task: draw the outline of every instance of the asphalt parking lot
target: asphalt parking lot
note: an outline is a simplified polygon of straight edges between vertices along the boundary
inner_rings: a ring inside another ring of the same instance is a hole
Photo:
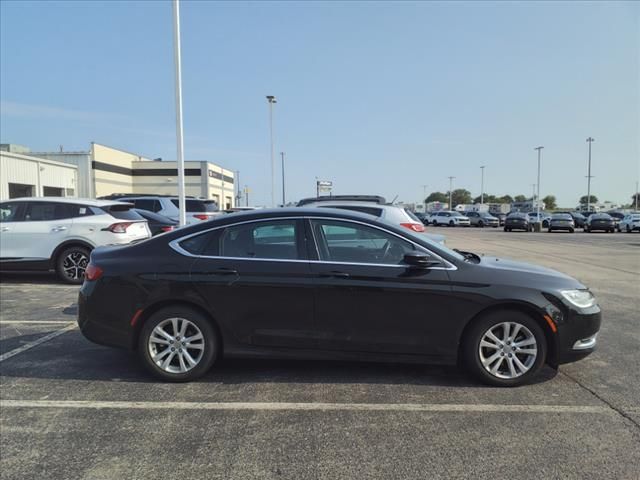
[[[219,363],[203,380],[189,384],[164,384],[152,382],[132,354],[95,345],[84,339],[75,326],[77,287],[60,285],[50,276],[3,275],[0,285],[0,384],[0,479],[35,478],[117,479],[126,478],[322,479],[491,478],[592,478],[639,479],[640,472],[640,234],[505,233],[496,229],[428,228],[446,235],[450,247],[538,263],[575,276],[594,290],[605,316],[597,352],[581,362],[560,367],[558,372],[547,367],[538,383],[514,389],[498,389],[480,385],[455,368],[379,364],[228,360]]]

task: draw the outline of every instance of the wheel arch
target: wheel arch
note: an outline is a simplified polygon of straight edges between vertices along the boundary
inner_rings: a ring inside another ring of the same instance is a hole
[[[65,249],[76,246],[82,247],[88,249],[90,253],[95,247],[95,246],[86,241],[78,239],[70,239],[66,240],[56,247],[51,256],[49,262],[49,269],[55,269],[56,263],[58,257]]]
[[[163,299],[148,306],[144,309],[135,323],[134,332],[132,336],[131,350],[137,350],[140,335],[143,326],[150,317],[157,312],[165,308],[172,307],[181,307],[193,310],[204,316],[210,323],[215,330],[218,338],[218,356],[221,357],[224,351],[224,339],[220,326],[212,314],[205,308],[196,302],[182,299]]]
[[[531,304],[514,302],[505,302],[488,306],[477,313],[467,321],[458,339],[458,349],[457,351],[458,359],[462,359],[463,340],[473,324],[483,317],[497,311],[516,311],[525,314],[534,320],[541,328],[544,334],[547,345],[547,356],[546,363],[555,367],[557,364],[557,342],[556,335],[542,315],[545,315],[537,308]]]

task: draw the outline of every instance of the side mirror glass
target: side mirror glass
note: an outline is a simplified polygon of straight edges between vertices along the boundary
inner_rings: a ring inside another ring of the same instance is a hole
[[[412,267],[418,268],[422,268],[426,269],[432,267],[440,265],[439,261],[433,259],[432,257],[425,253],[410,253],[404,255],[404,263]]]

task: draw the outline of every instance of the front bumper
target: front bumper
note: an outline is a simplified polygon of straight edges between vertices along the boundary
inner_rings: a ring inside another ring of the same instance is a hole
[[[572,308],[566,308],[561,317],[556,315],[552,315],[557,325],[557,347],[556,364],[570,363],[581,359],[592,353],[597,347],[597,337],[601,326],[602,314],[598,305],[586,309],[579,310]]]

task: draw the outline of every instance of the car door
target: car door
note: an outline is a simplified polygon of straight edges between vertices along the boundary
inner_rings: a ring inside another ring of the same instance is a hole
[[[304,225],[302,219],[268,219],[231,225],[213,231],[207,245],[194,263],[191,276],[194,286],[219,321],[223,323],[226,330],[231,332],[238,343],[246,345],[272,347],[307,348],[315,346],[313,311],[313,283],[304,240]]]
[[[24,214],[25,202],[5,202],[0,205],[0,259],[6,262],[20,257],[21,246],[18,240],[18,236],[21,229],[19,224],[24,220]]]
[[[50,259],[56,247],[66,239],[73,220],[67,216],[67,205],[63,203],[43,201],[34,201],[32,202],[25,202],[23,220],[18,222],[13,222],[6,233],[11,233],[10,249],[13,256],[24,261],[41,261]]]
[[[436,355],[447,353],[438,340],[439,322],[446,322],[452,299],[452,291],[447,269],[453,267],[442,260],[438,266],[427,269],[412,268],[403,263],[404,254],[427,251],[423,248],[393,232],[353,221],[329,219],[310,219],[308,225],[317,246],[317,260],[311,263],[315,284],[316,306],[316,319],[319,337],[319,349],[380,353],[396,353]]]

